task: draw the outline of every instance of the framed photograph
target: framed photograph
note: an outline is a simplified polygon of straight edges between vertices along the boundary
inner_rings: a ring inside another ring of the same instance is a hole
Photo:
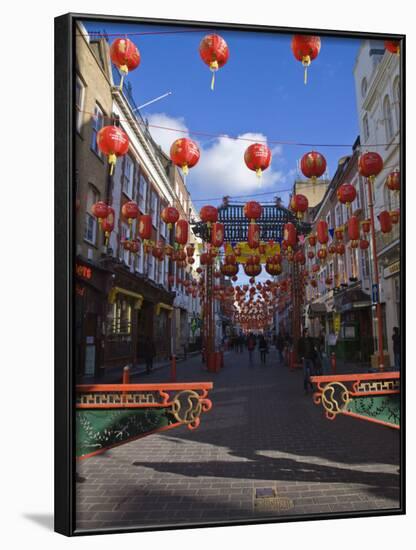
[[[404,428],[404,281],[405,35],[368,33],[75,14],[55,18],[55,320],[55,531],[68,536],[91,534],[399,514],[405,513]]]

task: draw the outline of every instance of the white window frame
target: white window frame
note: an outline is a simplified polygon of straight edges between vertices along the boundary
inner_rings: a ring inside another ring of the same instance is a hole
[[[76,129],[79,134],[81,133],[82,123],[83,119],[83,115],[85,96],[85,85],[79,75],[76,75],[76,85],[75,104],[77,108],[76,121]],[[78,85],[80,90],[79,96],[79,100],[77,103],[77,97]]]
[[[139,183],[139,196],[138,205],[141,212],[144,213],[146,212],[146,204],[148,188],[148,182],[147,180],[141,171],[140,170]]]
[[[97,144],[97,135],[98,133],[104,125],[104,112],[96,102],[94,109],[94,115],[91,120],[92,128],[91,138],[91,142],[90,146],[92,150],[96,153],[98,157],[102,159],[103,155]]]
[[[367,142],[370,136],[369,127],[369,123],[368,116],[366,113],[363,118],[363,132],[364,142]]]
[[[87,199],[85,218],[84,236],[84,240],[94,246],[96,246],[97,238],[97,227],[98,223],[96,217],[91,213],[91,209],[92,205],[99,201],[100,196],[98,191],[92,184],[88,184]],[[91,240],[87,234],[87,231],[91,224],[92,231],[92,237]]]
[[[391,141],[394,135],[394,129],[392,113],[390,99],[388,94],[384,97],[383,104],[383,113],[385,129],[386,141],[389,142]]]
[[[125,158],[124,163],[123,178],[123,182],[122,186],[123,192],[128,198],[132,199],[133,195],[134,181],[134,161],[130,155],[126,155]],[[129,172],[129,174],[126,173]]]
[[[342,206],[339,202],[335,207],[335,223],[336,227],[339,227],[343,225],[343,217]]]

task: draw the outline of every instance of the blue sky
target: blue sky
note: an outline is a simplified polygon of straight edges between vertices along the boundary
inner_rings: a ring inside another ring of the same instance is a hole
[[[129,37],[137,44],[141,54],[141,66],[126,77],[133,86],[133,95],[138,106],[168,91],[173,92],[170,96],[143,109],[142,115],[154,123],[164,122],[177,128],[234,136],[244,136],[296,142],[350,144],[342,148],[314,147],[326,156],[330,176],[334,173],[338,159],[349,153],[358,131],[353,74],[353,68],[360,40],[322,37],[320,54],[308,70],[308,85],[303,84],[303,67],[295,60],[290,47],[291,36],[237,31],[217,31],[226,40],[230,50],[229,62],[217,72],[215,90],[210,89],[211,73],[200,58],[198,50],[200,41],[207,31],[202,30],[193,33],[175,34],[153,34]],[[201,160],[199,165],[190,172],[187,182],[197,209],[205,203],[200,199],[220,197],[224,194],[236,195],[269,192],[262,200],[272,200],[275,193],[287,198],[287,190],[292,187],[298,159],[313,147],[268,144],[274,151],[272,165],[260,181],[244,166],[243,151],[250,143],[204,138],[190,135],[201,146]],[[175,27],[165,27],[86,22],[85,26],[90,31],[106,30],[107,34],[175,30]],[[165,148],[183,134],[155,129],[152,134]]]

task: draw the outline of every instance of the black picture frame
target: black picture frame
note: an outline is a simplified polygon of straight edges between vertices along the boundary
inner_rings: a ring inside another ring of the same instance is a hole
[[[73,373],[74,271],[75,246],[74,235],[74,181],[75,175],[74,152],[74,66],[75,52],[74,29],[77,20],[90,20],[106,22],[135,23],[140,24],[224,29],[258,33],[315,34],[322,36],[400,40],[402,45],[400,58],[401,82],[401,98],[402,102],[400,136],[401,149],[400,166],[402,181],[406,182],[405,167],[406,156],[405,125],[406,103],[406,36],[401,34],[383,34],[379,33],[255,25],[149,18],[70,13],[55,18],[55,360],[55,472],[55,531],[66,536],[101,534],[209,527],[221,525],[242,525],[299,521],[322,519],[322,516],[306,515],[299,517],[265,518],[252,520],[230,521],[222,523],[181,525],[175,526],[101,529],[77,532],[75,524],[75,500],[74,495],[75,479],[74,440],[74,377]],[[406,384],[405,369],[402,369],[401,380],[402,387],[401,400],[401,457],[400,461],[401,475],[401,505],[399,509],[336,513],[328,513],[325,519],[395,515],[406,514],[405,471],[405,390]],[[405,237],[406,213],[402,208],[400,233],[401,243],[401,264],[400,275],[402,362],[405,365],[405,317],[406,313],[405,290]],[[401,194],[401,204],[406,205],[406,193],[404,184]]]

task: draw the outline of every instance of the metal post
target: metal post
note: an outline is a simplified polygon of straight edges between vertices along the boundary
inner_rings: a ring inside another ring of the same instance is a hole
[[[125,366],[123,369],[123,373],[122,384],[125,385],[130,383],[130,368],[129,366]]]
[[[206,287],[205,314],[206,336],[205,350],[206,358],[206,363],[209,371],[213,368],[214,354],[214,332],[215,328],[214,326],[213,303],[213,269],[212,265],[207,265],[206,270]]]
[[[331,354],[331,361],[330,359],[331,365],[331,372],[334,374],[336,374],[336,355],[333,351]]]
[[[367,178],[368,192],[368,203],[370,214],[371,230],[373,261],[373,274],[374,282],[377,286],[377,290],[376,313],[375,317],[377,324],[378,357],[379,369],[384,371],[384,360],[383,337],[383,326],[382,309],[380,301],[380,288],[378,262],[376,244],[376,238],[374,216],[374,212],[373,195],[372,184],[376,178],[372,177]]]

